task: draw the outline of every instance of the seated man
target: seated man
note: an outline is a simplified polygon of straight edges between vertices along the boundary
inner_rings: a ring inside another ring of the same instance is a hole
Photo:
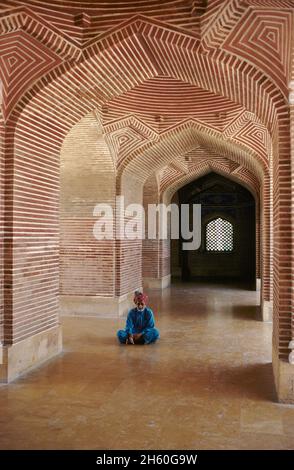
[[[147,296],[139,291],[136,291],[134,297],[134,302],[137,306],[130,310],[127,317],[126,326],[125,330],[120,330],[116,333],[121,344],[149,344],[155,342],[159,337],[159,331],[154,326],[154,318],[152,310],[146,306],[147,300]]]

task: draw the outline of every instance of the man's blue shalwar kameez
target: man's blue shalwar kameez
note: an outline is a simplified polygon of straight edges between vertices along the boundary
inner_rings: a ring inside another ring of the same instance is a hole
[[[128,314],[126,324],[125,330],[119,330],[117,333],[118,338],[121,343],[125,344],[129,334],[134,334],[141,333],[145,344],[154,343],[159,337],[159,331],[155,327],[154,317],[153,313],[151,309],[146,307],[141,311],[136,308],[131,309]]]

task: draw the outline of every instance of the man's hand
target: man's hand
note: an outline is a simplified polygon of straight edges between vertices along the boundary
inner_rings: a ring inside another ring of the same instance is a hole
[[[126,344],[135,344],[134,341],[133,335],[129,335],[126,341]]]
[[[134,334],[133,337],[133,338],[135,341],[142,337],[142,333],[136,333],[138,334]]]

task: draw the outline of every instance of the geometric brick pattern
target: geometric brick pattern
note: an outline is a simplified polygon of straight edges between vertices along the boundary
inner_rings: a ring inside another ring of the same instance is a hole
[[[46,48],[40,43],[23,31],[9,33],[0,38],[0,76],[3,86],[3,95],[4,107],[3,112],[5,120],[21,95],[28,86],[52,68],[58,65],[61,61],[56,54]]]
[[[154,0],[149,6],[148,2],[139,2],[134,0],[128,1],[127,8],[119,2],[114,0],[89,2],[86,9],[81,7],[81,2],[74,0],[70,2],[63,2],[62,8],[59,1],[52,1],[44,7],[44,2],[41,0],[27,0],[26,2],[15,0],[6,0],[2,8],[6,8],[10,6],[25,5],[33,9],[40,19],[46,22],[52,29],[59,30],[67,41],[79,47],[86,47],[92,42],[98,38],[111,28],[118,28],[121,23],[136,15],[144,15],[155,19],[160,22],[166,22],[172,26],[188,29],[196,36],[200,36],[200,18],[196,11],[202,5],[203,1],[188,1],[178,0],[171,6],[170,0]]]
[[[227,39],[224,48],[232,52],[240,54],[244,57],[249,58],[254,56],[255,62],[262,64],[263,70],[271,76],[279,87],[283,90],[285,89],[285,81],[289,78],[290,62],[291,55],[289,53],[291,46],[292,15],[291,11],[285,12],[276,12],[273,19],[273,11],[264,9],[260,10],[255,9],[248,11],[242,19],[240,26],[236,28]],[[267,53],[264,53],[265,49]]]
[[[4,314],[6,342],[17,341],[50,327],[58,322],[58,260],[59,228],[58,224],[59,162],[61,146],[70,129],[85,116],[94,112],[115,164],[117,175],[116,190],[119,194],[125,191],[137,201],[142,197],[142,186],[155,171],[162,175],[160,185],[168,185],[168,173],[172,181],[196,172],[191,152],[198,152],[198,164],[221,170],[223,158],[231,176],[249,178],[254,174],[265,213],[266,234],[269,230],[271,204],[274,230],[273,252],[274,351],[285,359],[288,353],[287,344],[291,336],[291,268],[292,219],[290,141],[290,125],[288,103],[288,84],[290,77],[290,47],[292,40],[293,5],[289,0],[249,0],[245,2],[212,0],[140,2],[130,1],[128,5],[107,1],[83,6],[74,0],[69,5],[52,0],[49,5],[38,0],[0,2],[0,70],[2,85],[1,175],[5,176],[5,228],[4,273],[6,306]],[[137,271],[128,272],[128,265],[136,266],[136,259],[140,254],[141,246],[118,244],[116,264],[120,268],[116,290],[117,296],[133,289],[140,280]],[[269,236],[263,246],[265,259],[271,255]]]
[[[231,102],[227,99],[186,83],[178,79],[158,76],[147,80],[116,98],[107,102],[107,114],[103,113],[103,122],[107,123],[121,118],[125,115],[135,115],[156,131],[160,133],[173,126],[192,117],[200,121],[204,120],[206,124],[210,125],[219,130],[221,130],[225,127],[236,117],[240,114],[242,107]],[[205,101],[205,107],[202,106]]]
[[[148,141],[153,141],[158,139],[158,134],[151,129],[143,122],[134,115],[132,115],[123,119],[113,120],[108,124],[103,125],[103,127],[108,144],[115,158],[117,168],[127,155],[140,147]]]
[[[235,133],[236,134],[231,135],[231,139],[244,144],[246,143],[249,146],[254,147],[257,152],[262,155],[265,160],[270,158],[271,152],[271,144],[269,134],[265,127],[255,122],[249,121],[242,129]]]

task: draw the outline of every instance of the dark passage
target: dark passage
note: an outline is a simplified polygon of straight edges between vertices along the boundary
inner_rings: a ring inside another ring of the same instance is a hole
[[[172,274],[174,278],[180,278],[185,281],[193,280],[218,281],[222,280],[247,281],[251,286],[255,286],[256,265],[255,204],[254,198],[248,190],[234,181],[215,173],[210,173],[181,188],[175,196],[173,202],[190,205],[190,223],[192,219],[192,204],[201,204],[202,217],[201,230],[201,245],[198,250],[190,251],[182,251],[182,240],[171,240],[171,251]]]

